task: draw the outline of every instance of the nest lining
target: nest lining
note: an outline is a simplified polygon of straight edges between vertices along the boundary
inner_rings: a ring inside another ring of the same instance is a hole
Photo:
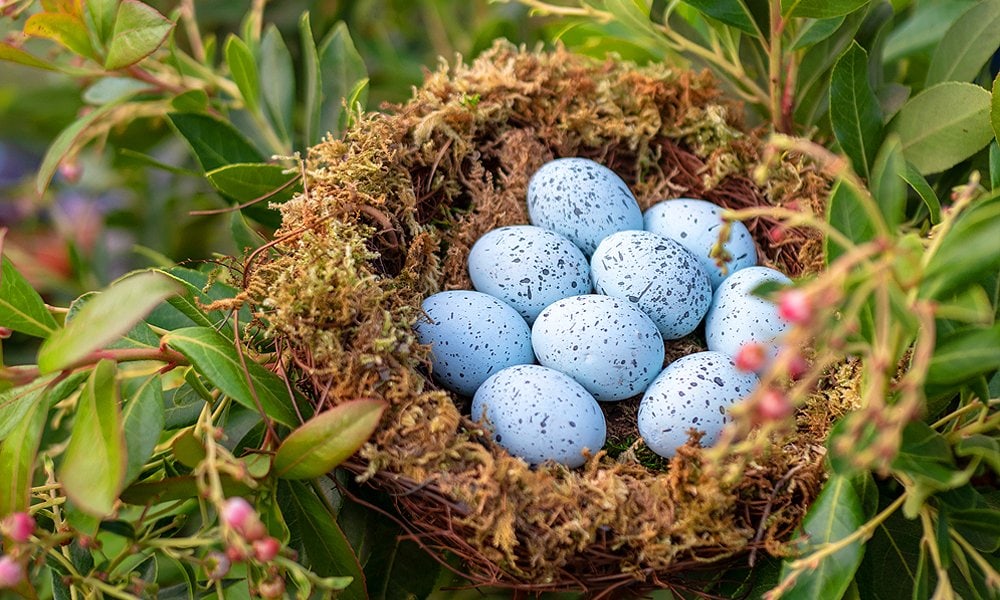
[[[639,463],[635,447],[622,451],[616,459],[601,453],[579,471],[548,464],[533,469],[493,444],[427,376],[428,349],[418,344],[412,331],[422,298],[443,289],[471,289],[465,263],[471,244],[489,229],[528,222],[524,199],[529,176],[549,159],[584,155],[610,167],[628,182],[643,209],[666,197],[691,196],[734,208],[774,203],[821,210],[827,183],[811,166],[786,157],[763,188],[749,179],[762,143],[739,122],[740,107],[723,98],[710,75],[659,66],[640,67],[614,59],[599,62],[558,49],[548,53],[499,42],[471,64],[441,65],[405,105],[363,115],[342,139],[328,139],[308,153],[306,192],[282,206],[283,224],[274,256],[254,271],[249,289],[300,375],[299,384],[321,408],[359,397],[383,398],[391,405],[377,433],[349,465],[364,479],[393,494],[405,527],[427,548],[459,555],[472,581],[534,590],[565,589],[605,590],[635,582],[658,583],[670,574],[759,548],[778,554],[822,482],[822,441],[831,424],[857,397],[851,373],[833,373],[798,416],[799,428],[764,455],[747,464],[740,482],[727,484],[707,465],[694,437],[661,471]],[[818,270],[821,263],[820,238],[810,231],[780,231],[775,221],[760,218],[748,223],[764,262],[794,277]],[[688,353],[699,342],[689,339],[667,348],[668,356]],[[608,423],[618,442],[627,443],[633,431]]]

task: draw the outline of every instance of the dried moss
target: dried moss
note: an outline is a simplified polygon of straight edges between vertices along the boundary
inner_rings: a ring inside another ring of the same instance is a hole
[[[822,477],[817,442],[829,421],[816,412],[784,448],[750,465],[738,485],[726,485],[706,463],[694,437],[663,470],[638,446],[621,451],[616,459],[601,453],[576,472],[551,464],[532,469],[493,444],[462,414],[453,398],[427,380],[428,349],[417,344],[412,331],[421,299],[440,289],[470,287],[464,261],[477,237],[497,226],[528,222],[524,199],[530,173],[556,156],[588,156],[616,170],[630,184],[643,208],[664,197],[693,196],[736,208],[797,200],[811,207],[825,190],[825,182],[807,167],[786,159],[779,177],[760,190],[748,177],[761,147],[754,133],[741,130],[738,107],[722,98],[710,76],[658,66],[640,68],[620,61],[597,62],[559,50],[546,53],[499,43],[474,62],[440,66],[406,104],[363,116],[342,140],[329,139],[309,151],[306,192],[282,207],[284,219],[276,255],[253,273],[250,287],[318,405],[332,405],[358,397],[382,397],[391,405],[383,424],[350,467],[395,495],[414,536],[432,550],[448,550],[464,558],[472,579],[536,590],[576,587],[606,589],[633,581],[653,581],[669,573],[759,547],[776,552],[817,490]],[[750,223],[765,261],[793,275],[817,266],[814,239],[801,232],[777,241],[766,235],[776,224],[760,218]],[[841,391],[835,385],[823,392],[822,403],[838,406]],[[613,432],[614,443],[626,444],[637,435],[626,427]],[[694,337],[667,351],[673,356],[699,347]]]

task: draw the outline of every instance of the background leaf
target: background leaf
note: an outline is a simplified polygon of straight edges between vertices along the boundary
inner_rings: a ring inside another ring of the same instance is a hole
[[[994,80],[992,89],[991,100],[990,118],[991,124],[995,138],[1000,142],[1000,74]]]
[[[947,81],[972,82],[1000,45],[1000,0],[983,0],[975,4],[954,22],[937,45],[932,56],[926,79],[925,86]]]
[[[905,103],[893,121],[892,128],[900,137],[905,158],[909,161],[923,174],[935,173],[951,167],[969,157],[987,144],[992,137],[988,115],[990,108],[990,93],[978,86],[969,83],[945,82],[928,88]]]
[[[343,100],[350,97],[358,82],[367,79],[367,70],[362,58],[356,48],[345,23],[338,22],[317,49],[319,61],[322,96],[322,108],[319,126],[320,136],[330,132],[338,133],[342,128]],[[359,99],[364,104],[364,96]],[[361,94],[367,88],[361,88]]]
[[[102,360],[95,367],[78,400],[70,439],[57,472],[57,476],[66,494],[80,510],[90,515],[101,517],[111,514],[116,500],[123,486],[127,465],[126,447],[116,379],[116,367],[114,361]]]
[[[302,188],[299,183],[289,184],[299,176],[295,173],[288,173],[285,168],[279,165],[258,163],[243,163],[223,166],[205,173],[208,180],[220,193],[240,203],[244,203],[267,196],[267,199],[244,209],[243,212],[265,225],[276,227],[281,223],[280,214],[268,207],[269,203],[281,203],[293,197]]]
[[[262,154],[234,127],[226,122],[207,115],[195,113],[171,113],[167,115],[173,125],[190,146],[203,170],[207,172],[235,163],[260,163],[264,161]]]
[[[109,114],[121,105],[116,103],[112,103],[97,108],[74,121],[62,131],[49,146],[36,175],[36,190],[40,193],[45,191],[63,158],[78,150],[89,138],[89,128],[95,123]]]
[[[0,265],[0,326],[41,338],[45,338],[58,328],[58,324],[49,312],[40,296],[15,268],[9,259],[3,256]],[[2,249],[2,233],[0,233],[0,249]]]
[[[781,0],[783,14],[787,16],[820,19],[839,17],[849,14],[867,5],[872,0]]]
[[[1000,367],[1000,321],[990,327],[963,329],[942,337],[937,342],[926,377],[926,384],[932,387],[936,385],[952,385],[966,381],[977,375],[990,372]]]
[[[291,141],[293,130],[293,112],[295,96],[295,77],[292,59],[287,47],[277,27],[272,24],[267,27],[259,46],[260,77],[262,98],[266,111],[280,138],[287,143]]]
[[[856,579],[861,597],[876,600],[889,600],[897,598],[910,598],[918,584],[919,572],[920,547],[923,531],[918,521],[908,520],[898,511],[892,514],[875,531],[873,536],[866,544],[864,558],[858,570]]]
[[[386,407],[386,403],[376,400],[360,399],[343,403],[319,414],[293,431],[281,444],[275,455],[273,471],[276,477],[290,479],[313,479],[328,473],[358,450],[374,432]]]
[[[856,244],[871,240],[874,236],[875,228],[862,206],[861,192],[851,184],[843,180],[838,180],[831,191],[827,205],[827,221]],[[830,264],[845,252],[844,248],[829,238],[825,236],[824,243],[827,264]]]
[[[907,195],[904,177],[906,164],[902,156],[901,145],[897,136],[891,134],[880,149],[874,160],[870,184],[870,190],[878,205],[885,220],[891,231],[896,231],[898,227],[904,220],[905,216]]]
[[[35,403],[44,403],[42,398],[55,375],[41,377],[24,385],[0,391],[0,440],[5,439],[22,421],[25,415]]]
[[[299,22],[300,42],[302,51],[304,103],[303,138],[305,147],[311,147],[319,141],[320,135],[320,123],[323,100],[320,73],[320,64],[318,52],[312,31],[310,17],[308,12],[303,12]]]
[[[930,220],[932,224],[938,224],[941,219],[941,205],[936,193],[923,176],[912,164],[906,163],[902,176],[907,183],[919,196],[928,210]]]
[[[945,301],[971,282],[982,281],[1000,268],[1000,193],[994,191],[992,195],[977,201],[957,218],[927,265],[920,291],[922,297]]]
[[[88,31],[92,31],[100,45],[106,44],[112,33],[114,26],[117,9],[118,0],[85,0],[84,5],[84,19],[87,24]]]
[[[107,55],[104,64],[106,70],[118,70],[136,63],[153,53],[165,40],[173,27],[173,23],[150,6],[136,0],[121,0],[116,15]]]
[[[90,41],[84,21],[81,17],[66,13],[41,12],[30,16],[24,26],[24,33],[31,36],[47,38],[57,42],[73,52],[85,58],[96,59],[97,56]]]
[[[830,115],[832,127],[838,143],[851,160],[855,171],[864,177],[869,177],[869,169],[872,164],[881,141],[882,119],[880,106],[868,80],[868,55],[857,42],[852,42],[851,46],[842,54],[833,67],[830,86]]]
[[[0,60],[12,62],[26,66],[48,70],[57,70],[56,66],[49,62],[39,58],[19,48],[13,46],[5,42],[0,42]]]
[[[743,0],[684,0],[688,4],[693,6],[703,13],[726,24],[734,27],[746,33],[762,37],[753,15],[748,6]]]
[[[124,404],[122,411],[122,418],[125,435],[127,466],[123,484],[128,485],[138,477],[158,442],[165,423],[161,376],[157,373],[149,377],[125,379],[122,383],[122,389]]]
[[[239,89],[247,108],[252,111],[257,111],[259,107],[260,87],[256,62],[250,49],[243,40],[234,35],[230,35],[226,42],[224,50],[226,61],[233,79]]]
[[[29,502],[29,494],[34,472],[34,464],[45,426],[48,414],[48,407],[46,402],[35,402],[29,406],[19,422],[6,439],[0,442],[0,480],[3,484],[0,488],[0,516],[15,512],[27,510]]]

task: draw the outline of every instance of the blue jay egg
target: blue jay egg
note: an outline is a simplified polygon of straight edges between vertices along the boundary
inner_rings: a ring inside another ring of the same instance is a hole
[[[715,291],[712,304],[705,319],[706,342],[709,350],[717,351],[735,357],[743,345],[752,342],[759,343],[767,349],[768,360],[773,360],[778,351],[779,338],[789,329],[790,325],[779,317],[777,304],[753,294],[754,289],[768,281],[789,286],[792,282],[785,275],[771,268],[756,266],[740,270],[727,277]]]
[[[712,293],[708,275],[694,256],[678,243],[668,238],[646,231],[623,231],[611,235],[600,243],[591,260],[591,274],[597,292],[634,303],[653,320],[664,339],[677,339],[690,333],[699,325],[711,303]]]
[[[661,372],[645,392],[637,416],[639,433],[649,448],[662,457],[673,457],[676,448],[687,442],[689,429],[693,428],[705,432],[701,444],[707,447],[717,442],[724,425],[729,421],[727,411],[730,406],[749,395],[758,384],[756,375],[738,370],[730,357],[718,352],[707,351],[686,355],[674,361]]]
[[[471,291],[447,291],[431,295],[423,301],[422,308],[427,318],[418,322],[415,327],[419,343],[431,345],[432,374],[436,381],[448,390],[470,397],[488,377],[506,367],[534,362],[529,328],[523,318],[512,307],[487,294]]]
[[[656,326],[650,318],[630,302],[602,295],[581,295],[560,300],[543,310],[534,324],[531,335],[533,348],[540,364],[565,373],[577,381],[599,401],[613,401],[626,399],[640,394],[663,367],[664,345]]]
[[[557,300],[571,296],[590,293],[591,287],[588,261],[574,243],[564,236],[543,228],[525,225],[499,228],[486,233],[472,247],[468,261],[469,273],[475,289],[501,299],[513,307],[531,324],[545,307]]]
[[[674,240],[691,252],[709,275],[714,290],[726,276],[710,255],[711,250],[718,240],[719,230],[723,224],[722,216],[723,208],[708,201],[684,198],[662,201],[649,208],[644,215],[644,229]],[[732,258],[726,264],[726,274],[731,274],[741,269],[757,265],[757,250],[749,231],[743,222],[732,222],[729,239],[723,246]]]
[[[642,229],[643,223],[641,211],[633,195],[623,180],[610,169],[594,161],[583,158],[561,158],[546,163],[531,178],[527,192],[527,203],[531,224],[555,231],[569,238],[588,256],[592,254],[601,240],[614,232],[632,229]]]
[[[604,446],[606,435],[606,424],[604,415],[593,396],[578,383],[563,373],[540,365],[520,365],[506,368],[487,379],[474,396],[471,411],[474,421],[486,417],[487,426],[495,441],[513,455],[536,465],[549,459],[573,468],[585,463],[584,449],[594,454]]]

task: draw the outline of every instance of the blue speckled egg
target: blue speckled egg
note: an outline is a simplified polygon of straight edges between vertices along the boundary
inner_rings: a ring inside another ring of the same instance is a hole
[[[487,379],[474,396],[471,411],[473,419],[478,421],[485,415],[493,439],[511,454],[535,465],[550,459],[573,468],[585,463],[584,449],[594,454],[604,446],[606,435],[606,424],[604,415],[593,396],[578,383],[564,373],[540,365],[520,365],[506,368]]]
[[[711,303],[712,292],[708,276],[698,261],[680,244],[668,238],[646,231],[623,231],[611,235],[600,243],[591,260],[591,273],[595,288],[600,293],[634,303],[653,320],[664,339],[676,339],[691,333],[700,323]]]
[[[753,294],[753,290],[765,282],[773,282],[788,286],[792,282],[783,274],[771,268],[756,266],[740,270],[727,277],[715,291],[712,304],[705,319],[707,345],[709,350],[719,351],[734,357],[742,346],[750,342],[760,343],[766,348],[769,360],[773,360],[778,351],[778,338],[791,326],[779,317],[777,304]]]
[[[447,291],[431,295],[423,301],[422,308],[428,319],[419,320],[415,327],[419,343],[431,345],[432,373],[435,380],[447,389],[470,397],[488,377],[506,367],[534,362],[529,328],[523,318],[510,306],[488,294],[472,291]]]
[[[542,311],[531,330],[532,344],[539,363],[567,374],[577,381],[600,401],[623,400],[641,393],[662,368],[664,357],[663,341],[653,321],[631,302],[601,295],[582,295],[559,300]]]
[[[505,227],[493,230],[482,236],[472,247],[468,261],[469,272],[475,289],[499,298],[512,306],[531,324],[544,308],[557,300],[570,296],[590,293],[591,287],[588,261],[576,245],[566,237],[552,231],[538,227],[525,225]]]
[[[614,232],[632,229],[643,229],[642,214],[633,195],[623,180],[610,169],[594,161],[583,158],[561,158],[546,163],[530,179],[527,194],[527,203],[531,224],[555,231],[569,238],[588,256],[592,254],[601,240]]]
[[[719,229],[723,226],[722,216],[723,208],[705,200],[681,198],[660,202],[649,208],[644,215],[644,229],[674,240],[691,252],[709,275],[713,289],[717,288],[726,275],[757,264],[757,249],[746,226],[741,222],[733,222],[729,239],[724,247],[733,258],[726,263],[727,274],[710,256],[711,249],[718,241]]]
[[[730,357],[718,352],[708,351],[686,355],[669,364],[649,386],[641,401],[637,417],[639,432],[648,447],[656,453],[668,458],[673,456],[676,448],[687,441],[689,429],[693,428],[706,433],[701,442],[706,447],[715,443],[728,419],[727,410],[733,404],[749,395],[759,382],[756,375],[738,370]]]

